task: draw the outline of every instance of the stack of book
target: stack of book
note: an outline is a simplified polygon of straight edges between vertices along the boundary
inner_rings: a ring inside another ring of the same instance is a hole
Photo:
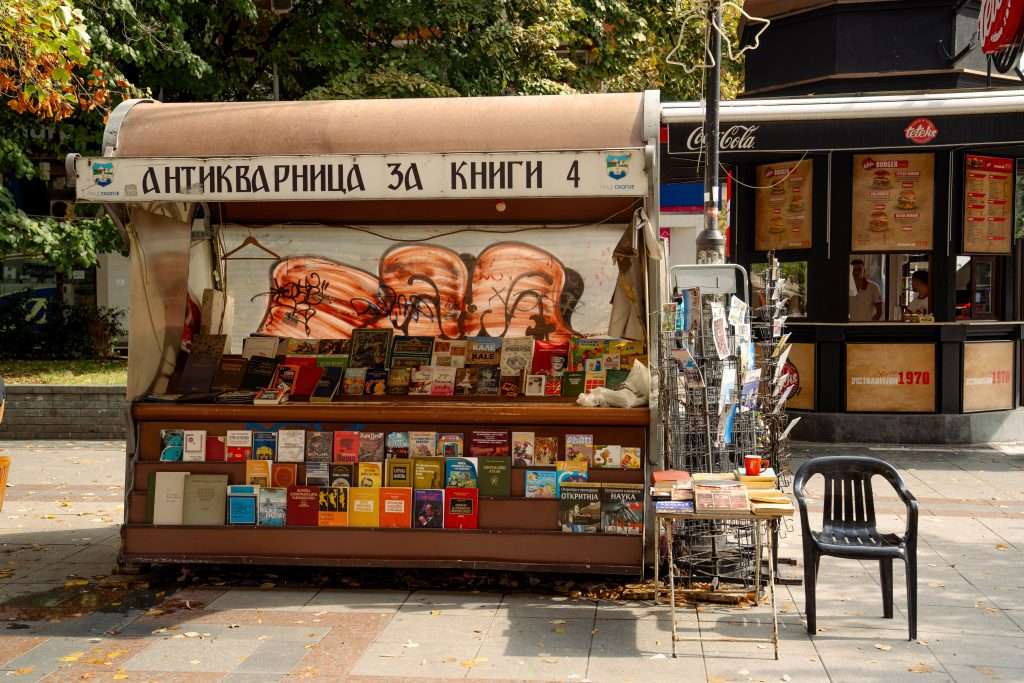
[[[693,513],[694,507],[693,480],[688,472],[677,470],[664,470],[652,473],[652,479],[651,496],[655,503],[655,510],[660,513]]]
[[[750,504],[746,487],[735,479],[709,479],[694,481],[694,493],[695,507],[698,512],[749,512]]]

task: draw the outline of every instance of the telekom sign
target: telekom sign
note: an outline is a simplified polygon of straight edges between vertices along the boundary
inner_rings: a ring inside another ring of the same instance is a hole
[[[1024,19],[1024,0],[982,0],[979,18],[979,27],[983,42],[982,49],[985,54],[993,54],[1013,44],[1018,39]]]

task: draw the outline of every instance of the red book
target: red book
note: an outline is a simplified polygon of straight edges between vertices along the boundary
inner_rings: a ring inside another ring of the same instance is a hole
[[[319,514],[319,487],[311,486],[291,486],[288,490],[287,510],[286,519],[287,526],[317,526]]]
[[[471,433],[469,448],[469,457],[489,457],[500,456],[509,457],[511,452],[510,435],[508,431],[498,430],[478,430]]]
[[[271,473],[272,486],[276,488],[286,488],[296,485],[298,480],[297,463],[275,463],[272,463]]]
[[[458,488],[447,488],[444,494],[444,529],[478,529],[478,489]]]
[[[356,431],[334,431],[333,463],[355,463],[359,461],[360,432]]]
[[[323,373],[323,368],[315,366],[303,365],[297,368],[294,383],[291,392],[291,397],[307,398],[312,394]]]
[[[206,440],[205,460],[208,462],[225,462],[225,441],[223,436],[217,436],[207,435]]]

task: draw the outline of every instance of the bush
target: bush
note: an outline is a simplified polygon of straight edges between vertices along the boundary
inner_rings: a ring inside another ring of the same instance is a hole
[[[25,290],[0,299],[0,358],[57,360],[74,359],[99,359],[112,357],[114,340],[127,333],[121,323],[124,312],[118,309],[83,305],[69,305],[52,299],[47,302],[44,323],[29,319],[33,312],[33,297],[31,291]]]

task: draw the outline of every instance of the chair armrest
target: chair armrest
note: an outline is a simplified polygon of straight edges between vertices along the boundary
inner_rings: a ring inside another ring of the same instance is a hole
[[[905,541],[916,543],[918,525],[919,509],[919,504],[915,497],[908,490],[905,495],[900,494],[907,508],[907,524],[904,536]]]

